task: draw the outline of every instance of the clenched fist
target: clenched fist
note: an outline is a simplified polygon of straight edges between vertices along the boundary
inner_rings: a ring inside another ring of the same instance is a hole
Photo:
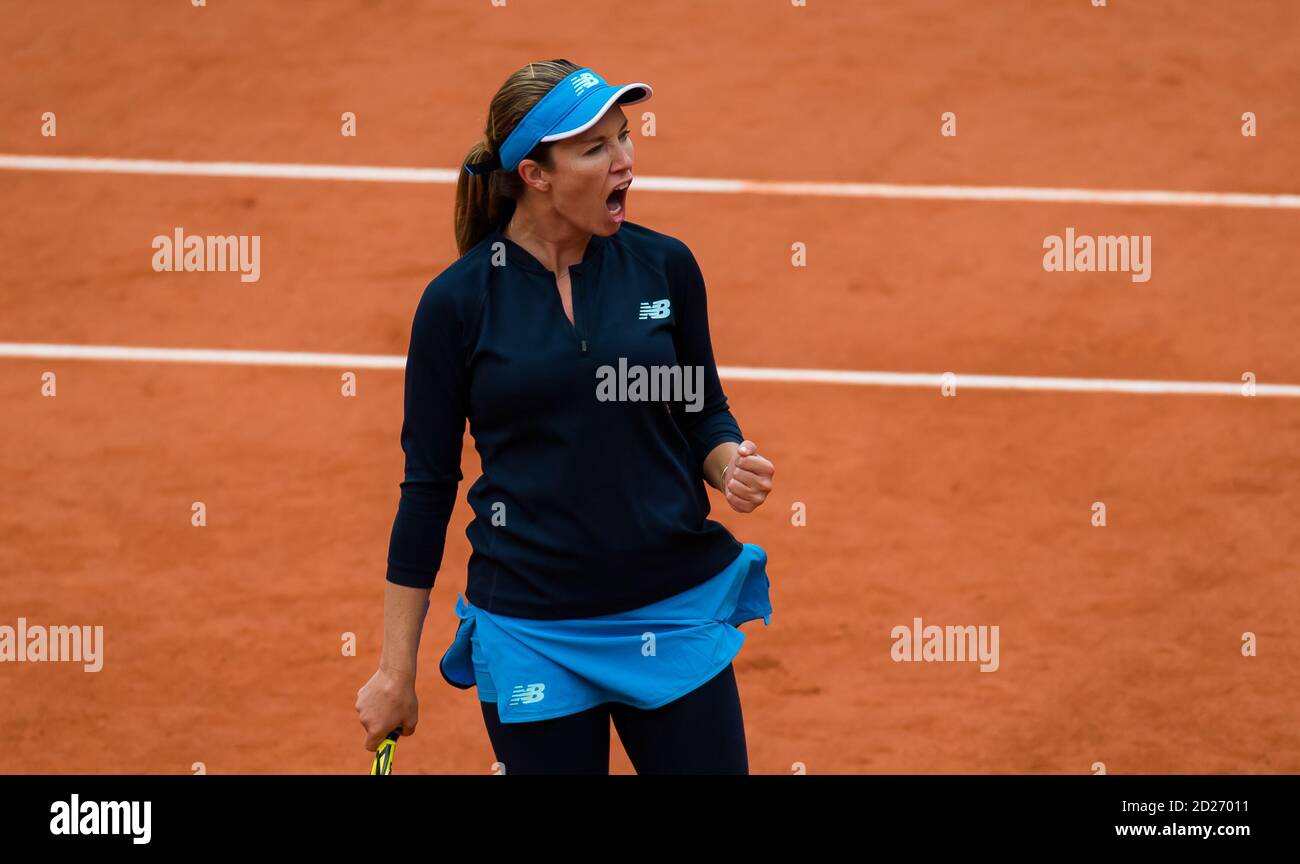
[[[722,489],[727,501],[734,510],[743,513],[751,512],[764,502],[771,490],[774,473],[773,463],[757,452],[757,445],[748,439],[737,447],[732,458],[723,470],[722,479]]]

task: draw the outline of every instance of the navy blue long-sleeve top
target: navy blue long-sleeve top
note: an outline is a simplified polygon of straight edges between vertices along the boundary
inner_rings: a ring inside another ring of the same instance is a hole
[[[484,472],[466,495],[475,517],[465,531],[472,547],[465,594],[469,602],[492,613],[535,619],[588,617],[629,610],[677,594],[714,576],[736,558],[742,546],[723,525],[712,519],[703,477],[703,460],[719,443],[743,441],[718,378],[708,327],[705,283],[697,261],[683,241],[627,221],[611,237],[592,236],[580,263],[569,267],[574,321],[567,320],[552,271],[497,228],[428,283],[415,311],[405,372],[404,422],[400,433],[406,468],[389,544],[387,580],[405,586],[431,588],[441,564],[447,527],[457,494],[466,419]],[[703,368],[703,398],[612,400],[598,397],[598,385],[623,359],[623,366]]]

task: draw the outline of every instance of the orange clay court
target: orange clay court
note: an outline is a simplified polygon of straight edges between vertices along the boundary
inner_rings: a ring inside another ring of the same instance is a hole
[[[714,349],[721,367],[958,373],[958,390],[727,377],[723,382],[740,427],[777,466],[774,493],[754,515],[734,514],[712,490],[713,516],[770,553],[773,623],[749,622],[737,667],[753,773],[1023,773],[1261,773],[1300,772],[1295,695],[1300,688],[1300,400],[1261,388],[1300,382],[1300,211],[1290,197],[1262,207],[648,190],[632,186],[627,218],[686,241],[706,274]],[[1300,8],[1288,0],[935,1],[739,0],[642,4],[414,2],[36,4],[3,0],[0,151],[3,155],[459,169],[501,80],[527,61],[563,56],[618,81],[650,81],[654,99],[630,109],[639,177],[1292,195],[1300,190]],[[356,397],[341,396],[339,367],[0,357],[0,623],[104,625],[103,671],[66,663],[0,664],[0,773],[267,773],[365,773],[371,762],[352,703],[380,655],[385,554],[402,476],[400,369],[356,368]],[[423,287],[454,259],[451,184],[21,169],[0,169],[0,342],[403,355]],[[419,731],[401,744],[396,773],[489,773],[494,760],[475,698],[438,675],[468,561],[466,490],[480,470],[467,434],[461,489],[421,646]],[[153,272],[150,239],[180,227],[188,233],[261,235],[261,275]],[[894,662],[890,630],[918,618],[937,625],[999,625],[1000,665]],[[1065,232],[1152,237],[1151,281],[1118,272],[1046,273],[1042,240]],[[963,388],[962,374],[1216,382],[1238,386],[1247,371],[1262,385],[1258,396]],[[807,267],[791,267],[792,244],[806,243]],[[192,502],[206,503],[207,526],[191,526]],[[357,136],[339,134],[345,111],[357,115]],[[43,113],[57,115],[57,137],[41,136]],[[44,372],[57,373],[57,396],[41,395]],[[945,111],[957,116],[957,136],[939,134]],[[632,773],[616,742],[610,771]],[[1256,136],[1242,136],[1243,112],[1259,118]],[[1106,527],[1093,526],[1093,502],[1106,504]]]

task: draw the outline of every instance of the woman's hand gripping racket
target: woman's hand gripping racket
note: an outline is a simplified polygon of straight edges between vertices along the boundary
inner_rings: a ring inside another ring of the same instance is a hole
[[[384,776],[391,775],[396,744],[401,734],[401,726],[392,730],[378,746],[370,773],[373,776]]]

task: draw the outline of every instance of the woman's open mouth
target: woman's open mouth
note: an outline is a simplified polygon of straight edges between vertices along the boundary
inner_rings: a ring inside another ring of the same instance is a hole
[[[612,221],[619,223],[624,220],[627,191],[631,182],[630,180],[614,189],[607,198],[606,205]]]

